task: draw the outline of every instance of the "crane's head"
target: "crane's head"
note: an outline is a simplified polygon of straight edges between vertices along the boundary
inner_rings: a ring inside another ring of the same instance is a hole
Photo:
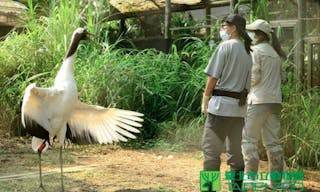
[[[86,30],[88,29],[80,27],[76,29],[73,34],[73,39],[76,40],[80,41],[83,40],[89,40],[89,37],[90,33]]]
[[[67,58],[68,57],[74,54],[76,51],[80,41],[83,40],[88,41],[89,39],[89,34],[86,28],[80,28],[80,27],[76,29],[73,33],[71,42],[65,57]]]

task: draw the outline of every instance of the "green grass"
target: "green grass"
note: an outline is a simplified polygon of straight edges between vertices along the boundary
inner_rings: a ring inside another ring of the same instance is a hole
[[[283,105],[282,116],[282,140],[287,158],[289,163],[293,166],[300,166],[320,169],[319,157],[320,159],[320,141],[320,133],[318,132],[320,125],[320,97],[318,88],[304,90],[300,87],[297,86],[287,90],[285,97],[285,101]]]

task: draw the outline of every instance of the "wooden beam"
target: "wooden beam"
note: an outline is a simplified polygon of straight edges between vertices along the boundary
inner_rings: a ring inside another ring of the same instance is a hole
[[[198,25],[194,26],[180,27],[173,27],[169,29],[172,31],[176,31],[190,29],[200,29],[204,28],[208,29],[206,28],[211,28],[215,26],[216,25],[210,24],[212,25]]]
[[[298,20],[296,19],[293,19],[289,20],[276,20],[270,21],[270,26],[271,24],[272,28],[280,27],[287,28],[291,28],[292,26],[292,28],[296,27],[296,26],[298,22]]]

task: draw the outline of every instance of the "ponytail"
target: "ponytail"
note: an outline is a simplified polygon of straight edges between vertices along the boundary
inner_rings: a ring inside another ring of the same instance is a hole
[[[280,57],[283,59],[286,59],[286,55],[284,51],[282,49],[279,41],[275,33],[273,32],[271,32],[272,40],[271,45],[272,43],[272,46]]]
[[[280,58],[285,59],[286,59],[286,55],[282,49],[279,41],[275,33],[273,32],[268,33],[268,34],[260,30],[254,30],[255,34],[262,37],[257,43],[259,43],[265,41],[270,42],[270,37],[271,39],[271,44],[273,48],[279,56]]]
[[[251,47],[251,43],[252,41],[248,34],[247,35],[246,31],[242,30],[239,30],[239,35],[243,38],[245,42],[244,41],[245,45],[245,48],[247,53],[250,54],[251,50],[252,51]]]

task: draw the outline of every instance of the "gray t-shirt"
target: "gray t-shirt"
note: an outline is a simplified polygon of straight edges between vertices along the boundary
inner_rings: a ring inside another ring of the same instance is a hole
[[[230,91],[239,92],[245,87],[249,90],[250,86],[250,82],[252,62],[251,55],[247,53],[245,49],[244,44],[241,40],[235,39],[231,39],[220,43],[215,52],[212,56],[204,72],[210,76],[214,77],[218,80],[215,89]],[[238,104],[239,100],[230,97],[220,96],[213,96],[209,102],[208,112],[212,114],[221,116],[240,117],[244,117],[246,114],[246,106],[239,106]]]

